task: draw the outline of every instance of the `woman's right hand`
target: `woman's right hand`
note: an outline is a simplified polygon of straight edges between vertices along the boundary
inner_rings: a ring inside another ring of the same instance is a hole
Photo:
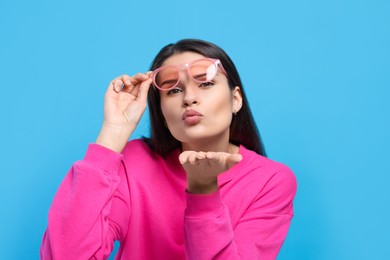
[[[149,72],[145,74],[139,73],[133,76],[123,75],[111,81],[105,95],[104,104],[104,119],[102,128],[96,141],[97,143],[117,152],[121,152],[126,144],[130,136],[135,129],[141,118],[146,108],[146,103],[148,90],[152,81],[149,76]]]

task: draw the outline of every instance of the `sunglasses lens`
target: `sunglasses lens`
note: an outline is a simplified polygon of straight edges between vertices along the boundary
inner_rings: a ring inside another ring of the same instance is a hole
[[[201,59],[190,63],[188,70],[189,74],[192,79],[198,82],[204,83],[212,80],[216,76],[217,72],[217,66],[213,60],[205,59]],[[168,66],[162,68],[155,74],[154,78],[156,86],[157,87],[162,90],[169,90],[173,88],[180,80],[180,70],[183,69],[184,71],[184,67]]]
[[[213,61],[209,60],[200,60],[191,64],[190,68],[189,69],[190,74],[193,79],[199,82],[206,82],[212,80],[215,76],[217,72],[217,69]]]
[[[172,87],[179,81],[179,71],[177,68],[173,67],[166,67],[161,70],[155,75],[155,80],[158,88],[163,89],[161,90],[173,88]]]

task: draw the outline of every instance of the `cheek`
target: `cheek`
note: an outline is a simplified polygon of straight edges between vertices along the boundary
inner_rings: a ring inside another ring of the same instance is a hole
[[[176,109],[171,109],[173,108],[177,106],[177,105],[173,103],[176,103],[171,101],[173,100],[169,100],[169,101],[163,98],[161,98],[161,110],[163,115],[166,122],[167,123],[171,123],[177,116],[178,110]]]
[[[231,114],[232,108],[232,99],[230,95],[230,93],[218,93],[217,95],[209,96],[207,102],[208,105],[209,103],[209,108],[217,115],[221,114],[222,117],[223,115],[226,119],[226,116]]]

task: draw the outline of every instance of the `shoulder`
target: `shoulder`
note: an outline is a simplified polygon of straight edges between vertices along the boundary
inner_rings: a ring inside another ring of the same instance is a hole
[[[155,169],[155,167],[161,167],[162,165],[169,166],[179,164],[178,157],[178,151],[173,151],[169,153],[163,157],[151,149],[144,139],[135,139],[128,142],[122,152],[123,156],[123,161],[128,168],[131,164],[132,167],[141,167],[146,170],[151,169]]]
[[[264,156],[260,155],[253,151],[249,150],[243,146],[240,146],[240,148],[239,152],[243,157],[243,161],[246,167],[251,168],[260,168],[264,171],[277,173],[275,172],[288,172],[292,173],[291,169],[286,165],[280,162],[271,159]]]
[[[291,169],[286,165],[257,154],[244,148],[243,153],[243,157],[246,157],[246,166],[252,173],[252,181],[257,190],[257,194],[254,200],[265,210],[270,213],[276,213],[280,214],[284,213],[293,214],[293,209],[292,205],[297,189],[297,181],[295,175]]]
[[[242,146],[240,148],[240,152],[243,156],[243,160],[244,162],[242,166],[246,169],[246,171],[250,172],[258,178],[262,178],[264,182],[264,189],[272,189],[277,187],[279,191],[285,190],[287,192],[295,194],[297,183],[295,175],[291,168],[283,163],[279,162],[273,160],[260,155]]]
[[[138,162],[145,162],[158,159],[159,155],[150,149],[150,148],[143,139],[136,139],[128,141],[128,142],[122,152],[123,157],[125,162],[131,160],[133,163]]]
[[[122,152],[123,155],[125,155],[129,153],[139,152],[146,153],[153,153],[149,147],[143,139],[136,139],[128,141],[125,147]]]

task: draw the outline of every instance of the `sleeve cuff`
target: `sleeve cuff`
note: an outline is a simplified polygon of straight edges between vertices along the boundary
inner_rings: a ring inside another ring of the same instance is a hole
[[[224,205],[222,203],[219,190],[218,190],[213,193],[209,194],[196,194],[186,193],[186,217],[214,217],[219,216],[223,213],[224,209]]]
[[[86,163],[94,165],[96,167],[103,169],[103,170],[111,175],[113,173],[117,173],[119,169],[123,155],[98,144],[89,144],[84,160]]]

